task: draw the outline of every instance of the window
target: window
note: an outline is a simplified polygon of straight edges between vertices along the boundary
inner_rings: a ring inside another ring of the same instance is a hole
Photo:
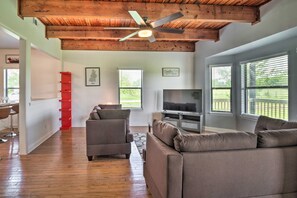
[[[216,65],[210,67],[211,69],[211,111],[214,112],[231,112],[231,97],[232,93],[231,80],[231,70],[232,66],[230,65]]]
[[[249,61],[241,64],[242,92],[242,109],[243,113],[251,114],[256,115],[263,115],[275,118],[288,119],[288,55],[279,55],[272,57],[253,61]]]
[[[142,70],[138,69],[120,69],[119,72],[119,100],[122,105],[123,108],[142,108]]]
[[[6,96],[9,100],[10,101],[19,101],[19,69],[4,69],[4,84],[5,98]]]

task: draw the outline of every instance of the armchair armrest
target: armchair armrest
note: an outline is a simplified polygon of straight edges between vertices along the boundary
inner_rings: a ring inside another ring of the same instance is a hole
[[[129,133],[127,133],[126,140],[127,143],[133,142],[134,138],[133,139],[133,134]]]

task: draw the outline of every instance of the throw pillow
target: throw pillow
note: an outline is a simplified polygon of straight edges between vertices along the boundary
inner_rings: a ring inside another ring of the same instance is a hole
[[[97,112],[98,111],[94,111],[90,113],[90,119],[93,120],[100,120],[100,118]]]
[[[202,134],[183,134],[177,135],[174,139],[174,145],[176,150],[180,152],[188,152],[209,151],[216,151],[231,150],[252,149],[256,148],[257,144],[257,137],[255,134],[246,132],[230,132],[228,133],[224,133]]]
[[[282,129],[280,130],[271,130],[261,131],[257,133],[258,137],[258,145],[256,145],[260,148],[282,147],[289,146],[293,146],[297,145],[297,129]]]
[[[180,133],[178,128],[169,123],[155,120],[153,122],[153,134],[163,142],[169,146],[174,147],[174,143],[173,138]]]

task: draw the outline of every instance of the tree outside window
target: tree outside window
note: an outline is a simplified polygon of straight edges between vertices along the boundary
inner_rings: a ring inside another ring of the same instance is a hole
[[[231,96],[232,92],[231,81],[231,65],[215,65],[210,67],[211,69],[211,111],[214,112],[231,112]]]
[[[275,118],[288,119],[288,55],[281,55],[275,57],[256,60],[257,61],[249,61],[241,64],[242,70],[242,105],[243,113],[258,115],[263,115]]]
[[[142,108],[142,70],[138,69],[120,69],[119,72],[119,100],[122,105],[123,108]]]
[[[5,98],[6,96],[9,100],[10,101],[19,101],[19,69],[4,69],[4,80]]]

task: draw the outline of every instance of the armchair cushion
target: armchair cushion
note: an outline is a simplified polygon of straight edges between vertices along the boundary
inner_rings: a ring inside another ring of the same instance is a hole
[[[94,106],[93,111],[96,111],[101,109],[102,108],[98,106]]]
[[[102,109],[121,109],[122,107],[122,105],[120,104],[99,104],[98,106]]]
[[[289,146],[293,146],[297,145],[297,129],[282,129],[278,130],[271,130],[261,131],[257,133],[258,137],[258,147],[261,148],[281,147]]]

